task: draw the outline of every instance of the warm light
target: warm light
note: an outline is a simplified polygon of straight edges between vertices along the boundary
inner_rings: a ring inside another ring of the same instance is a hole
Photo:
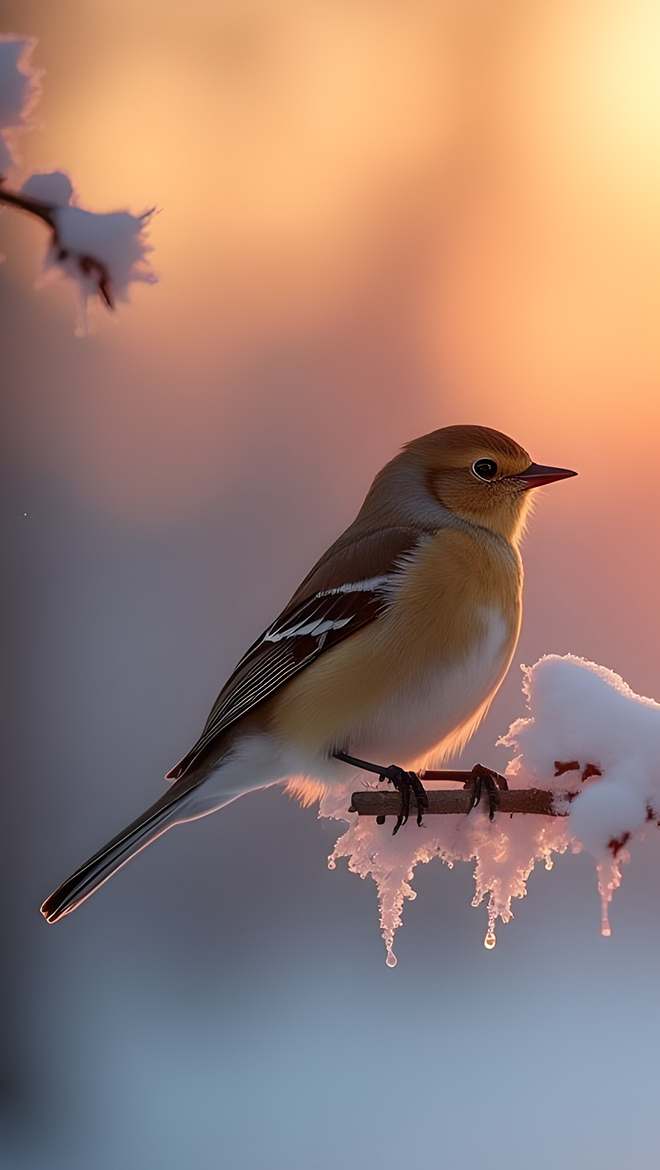
[[[489,950],[491,950],[495,948],[497,940],[494,932],[490,927],[486,934],[484,941],[484,947]]]
[[[159,286],[135,291],[135,309],[122,312],[119,331],[101,323],[93,393],[61,387],[55,429],[43,425],[44,456],[88,498],[139,525],[199,513],[241,474],[256,418],[267,447],[269,403],[290,394],[272,414],[273,428],[289,416],[302,420],[289,437],[293,450],[318,446],[317,467],[335,468],[338,446],[350,470],[341,477],[346,500],[357,498],[367,479],[355,463],[374,471],[404,438],[449,422],[484,422],[515,435],[542,461],[577,467],[581,478],[571,489],[571,515],[598,510],[626,541],[632,512],[655,492],[655,443],[660,420],[657,274],[660,269],[660,71],[656,67],[660,9],[654,0],[542,0],[534,5],[429,3],[328,5],[295,0],[209,3],[160,4],[157,24],[145,7],[119,0],[113,5],[86,5],[74,27],[35,20],[33,31],[48,52],[49,68],[38,128],[24,138],[25,168],[68,167],[86,205],[98,209],[159,207],[151,232]],[[567,523],[561,484],[547,515]],[[608,572],[622,573],[631,551],[622,548]],[[640,588],[652,595],[653,564],[640,573]],[[379,417],[379,427],[355,426],[355,401],[363,418]],[[621,475],[613,491],[613,459]]]

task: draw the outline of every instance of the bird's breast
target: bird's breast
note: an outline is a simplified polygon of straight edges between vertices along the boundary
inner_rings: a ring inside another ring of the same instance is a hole
[[[418,670],[406,668],[404,663],[391,671],[392,689],[374,709],[353,720],[350,735],[352,748],[358,756],[406,765],[438,763],[467,740],[483,716],[509,665],[513,649],[510,626],[498,609],[482,610],[479,619],[480,632],[454,657],[425,662]]]
[[[377,762],[411,764],[432,756],[439,758],[464,742],[484,714],[511,661],[519,631],[521,576],[515,553],[481,546],[458,531],[422,544],[403,569],[384,614],[321,657],[284,689],[274,712],[276,731],[308,752],[324,753],[339,748]]]

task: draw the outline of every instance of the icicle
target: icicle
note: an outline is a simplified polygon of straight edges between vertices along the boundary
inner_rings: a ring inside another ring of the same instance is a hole
[[[602,912],[601,919],[601,937],[611,937],[611,927],[609,919],[609,907],[612,896],[612,891],[609,889],[601,891]]]
[[[614,894],[621,882],[621,863],[628,860],[628,853],[624,851],[618,853],[617,859],[600,862],[597,867],[598,875],[598,887],[601,898],[602,911],[601,920],[601,937],[611,937],[611,927],[609,919],[609,908]]]
[[[608,910],[609,909],[605,908],[602,915],[601,932],[601,937],[611,937],[611,929],[608,916]]]
[[[332,870],[339,858],[346,858],[350,872],[376,881],[381,929],[389,968],[396,964],[393,946],[405,903],[416,896],[412,886],[416,866],[438,858],[450,867],[455,861],[476,862],[474,906],[488,899],[488,923],[483,945],[490,951],[496,946],[496,924],[512,920],[512,900],[525,896],[527,880],[538,861],[550,871],[555,855],[584,848],[596,859],[602,907],[601,934],[610,938],[609,905],[621,879],[621,865],[629,860],[626,845],[655,820],[660,801],[657,761],[660,744],[660,703],[634,694],[619,677],[604,668],[569,655],[562,658],[550,654],[525,671],[524,689],[528,702],[529,714],[515,722],[501,742],[517,752],[507,770],[510,788],[548,787],[555,793],[555,816],[496,816],[491,824],[485,816],[429,815],[422,834],[411,821],[394,837],[373,819],[349,812],[352,791],[360,782],[355,776],[328,789],[321,799],[319,815],[349,823],[327,861]]]

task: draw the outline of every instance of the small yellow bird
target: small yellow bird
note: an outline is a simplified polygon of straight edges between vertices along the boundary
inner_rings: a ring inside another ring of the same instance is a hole
[[[465,744],[487,710],[512,661],[521,623],[523,570],[518,548],[528,508],[528,490],[576,474],[572,471],[534,464],[524,449],[502,433],[485,427],[460,425],[440,429],[407,444],[376,476],[357,518],[320,559],[279,616],[245,654],[217,698],[199,740],[166,777],[173,783],[160,799],[73,874],[42,904],[42,915],[52,923],[74,910],[117,870],[169,828],[214,812],[247,792],[283,782],[307,804],[327,787],[349,776],[354,765],[374,771],[403,791],[405,817],[412,788],[420,821],[426,797],[417,773]],[[493,789],[492,774],[477,765],[472,803],[478,801],[483,780]],[[395,758],[397,765],[381,766],[370,761]]]

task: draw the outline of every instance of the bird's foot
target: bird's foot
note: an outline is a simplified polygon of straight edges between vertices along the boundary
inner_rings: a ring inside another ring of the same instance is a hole
[[[368,762],[352,756],[342,751],[335,751],[335,758],[361,769],[376,773],[381,781],[386,781],[393,784],[394,788],[401,793],[402,803],[400,812],[393,830],[393,836],[397,833],[402,824],[405,824],[409,817],[411,793],[415,796],[417,812],[417,824],[421,827],[423,812],[428,809],[429,803],[427,794],[419,777],[415,772],[407,771],[396,765],[385,767]],[[384,818],[377,817],[377,823],[383,823]]]
[[[481,764],[477,764],[472,768],[470,778],[463,787],[470,792],[470,801],[468,815],[480,802],[485,789],[489,808],[489,819],[493,821],[495,812],[500,808],[500,790],[508,790],[508,784],[505,777]]]
[[[421,826],[423,813],[428,807],[429,803],[427,794],[418,775],[412,771],[407,771],[396,765],[391,765],[381,771],[379,777],[381,781],[385,780],[401,793],[402,803],[400,812],[393,830],[393,836],[397,833],[401,826],[407,822],[409,816],[411,795],[414,795],[417,811],[417,825]]]

